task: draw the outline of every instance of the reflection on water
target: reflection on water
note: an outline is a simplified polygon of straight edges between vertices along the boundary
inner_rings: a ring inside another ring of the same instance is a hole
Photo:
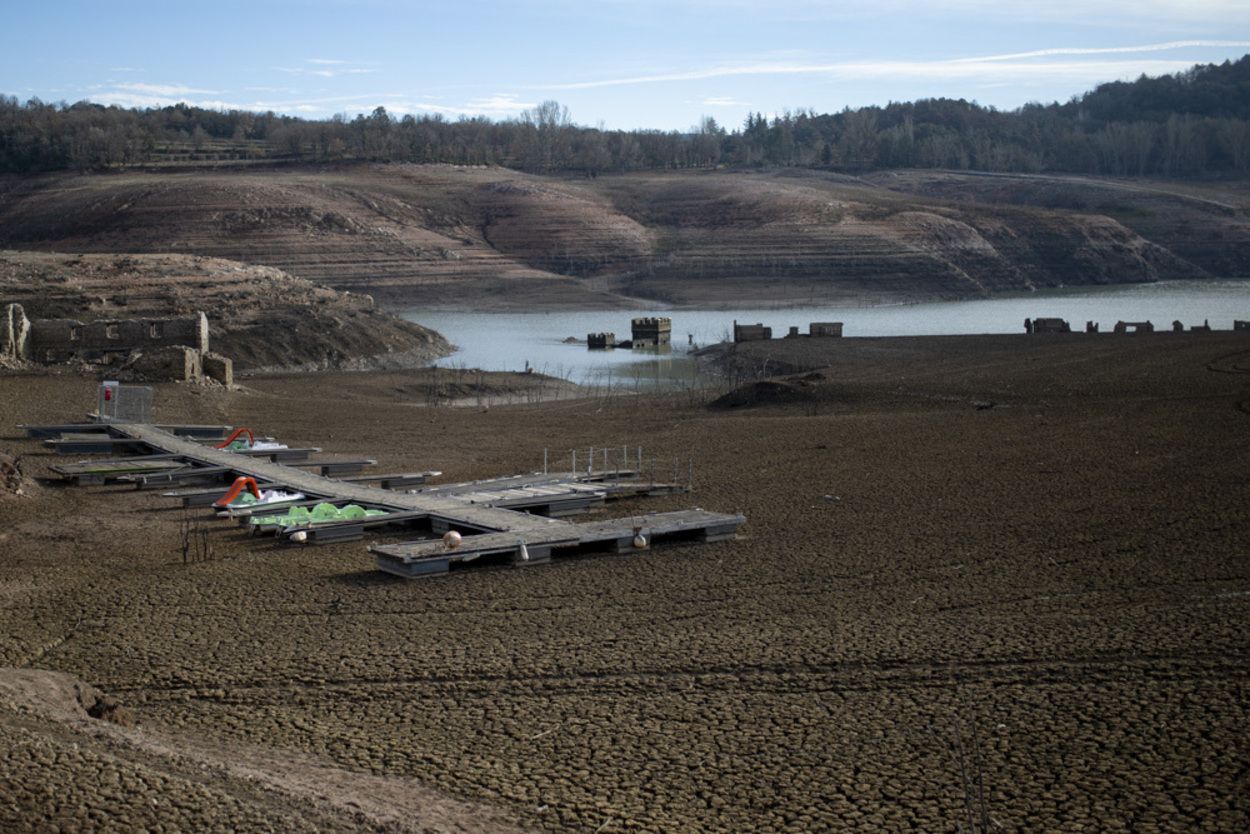
[[[620,389],[692,385],[696,375],[689,349],[731,339],[733,321],[771,325],[775,337],[783,336],[792,325],[805,332],[814,321],[842,321],[846,337],[999,333],[1022,333],[1024,318],[1061,317],[1070,320],[1074,330],[1082,330],[1087,320],[1099,321],[1105,333],[1118,321],[1152,320],[1158,330],[1169,330],[1173,320],[1181,320],[1187,327],[1209,321],[1213,329],[1231,329],[1234,319],[1250,320],[1250,280],[1218,280],[1066,289],[1026,295],[979,300],[870,307],[817,307],[786,309],[581,311],[540,313],[406,312],[403,317],[438,331],[459,347],[455,353],[439,361],[440,366],[519,371],[527,369],[584,384],[607,385]],[[585,340],[589,332],[609,331],[628,339],[632,317],[667,315],[673,319],[672,350],[588,350]],[[570,336],[579,342],[564,343]]]

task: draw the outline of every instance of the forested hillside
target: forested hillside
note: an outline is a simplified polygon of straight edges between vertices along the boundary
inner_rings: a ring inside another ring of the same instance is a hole
[[[858,171],[888,168],[931,168],[1009,172],[1061,172],[1123,176],[1187,177],[1244,172],[1250,169],[1250,55],[1235,62],[1200,66],[1176,75],[1105,84],[1067,103],[1031,104],[1014,111],[1000,111],[963,100],[933,99],[824,114],[801,110],[768,118],[756,113],[732,131],[706,117],[690,131],[606,130],[577,126],[559,103],[549,101],[513,120],[498,122],[481,117],[450,121],[438,115],[395,118],[382,108],[353,119],[306,120],[278,114],[207,110],[184,105],[146,110],[124,109],[85,102],[52,104],[0,96],[0,171],[18,173],[63,170],[95,170],[126,166],[164,166],[356,160],[499,165],[533,172],[574,171],[588,173],[719,166],[776,166]]]

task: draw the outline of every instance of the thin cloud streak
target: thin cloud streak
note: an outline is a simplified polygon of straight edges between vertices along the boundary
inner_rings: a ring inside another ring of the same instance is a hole
[[[1036,64],[1014,64],[999,62],[922,62],[892,61],[821,64],[767,64],[712,68],[678,73],[549,85],[537,89],[570,90],[700,80],[738,76],[796,75],[825,75],[842,79],[857,78],[871,78],[946,79],[950,80],[986,78],[1001,80],[1009,76],[1018,78],[1083,79],[1111,80],[1129,74],[1165,74],[1189,68],[1193,62],[1174,60],[1138,62],[1075,62]]]
[[[1007,79],[1106,80],[1144,73],[1157,74],[1179,71],[1192,66],[1193,61],[1171,60],[1038,62],[1031,59],[1065,56],[1077,57],[1116,54],[1151,53],[1190,48],[1250,48],[1250,41],[1186,40],[1126,47],[1084,48],[1056,48],[1009,54],[925,61],[871,61],[823,63],[779,62],[716,66],[688,71],[547,85],[538,89],[573,90],[701,80],[741,76],[797,75],[825,75],[838,78],[883,78],[975,80],[983,75],[987,81],[1002,81]]]
[[[1065,55],[1070,56],[1153,52],[1187,48],[1250,48],[1250,41],[1206,40],[1185,40],[1140,46],[1126,47],[1080,48],[1055,48],[1000,55],[958,59],[953,59],[950,63],[981,62],[992,62]]]
[[[1034,0],[841,0],[834,4],[825,0],[627,0],[599,0],[600,5],[626,7],[661,6],[668,10],[719,10],[741,14],[759,13],[791,20],[817,20],[854,19],[890,13],[949,18],[960,17],[993,17],[1000,20],[1031,21],[1044,20],[1070,22],[1074,20],[1112,22],[1140,21],[1145,18],[1154,23],[1223,20],[1229,22],[1250,18],[1250,7],[1242,0],[1048,0],[1042,4]]]
[[[136,94],[148,94],[158,96],[198,95],[215,95],[220,94],[220,90],[203,89],[190,87],[178,84],[153,84],[138,82],[132,83],[121,83],[113,85],[116,89]]]
[[[477,116],[508,117],[537,106],[537,102],[520,100],[515,94],[501,93],[472,99],[462,104],[440,104],[429,101],[418,101],[423,97],[405,93],[364,93],[351,95],[309,98],[302,97],[283,100],[256,100],[244,102],[199,97],[219,95],[221,91],[205,90],[173,84],[134,84],[113,84],[110,89],[91,91],[86,99],[101,104],[140,109],[170,107],[180,104],[215,110],[267,111],[330,115],[337,112],[367,113],[382,105],[391,114],[425,113],[453,116]],[[257,92],[265,91],[295,93],[293,90],[250,88]]]

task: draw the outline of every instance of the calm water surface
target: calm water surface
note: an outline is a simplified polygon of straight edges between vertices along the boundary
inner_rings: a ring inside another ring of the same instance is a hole
[[[438,362],[441,366],[521,371],[528,366],[539,372],[590,384],[681,384],[694,378],[693,360],[688,357],[691,342],[697,347],[730,339],[733,321],[771,325],[775,338],[784,335],[792,324],[806,332],[811,321],[844,321],[845,337],[1022,333],[1024,318],[1063,317],[1078,331],[1089,320],[1100,322],[1103,331],[1109,331],[1117,320],[1151,320],[1158,329],[1168,329],[1177,318],[1188,327],[1208,320],[1214,329],[1231,329],[1234,319],[1250,320],[1250,280],[1220,280],[1059,290],[1027,295],[979,300],[868,307],[815,307],[780,309],[692,310],[653,309],[535,313],[405,312],[402,317],[441,332],[459,349]],[[665,315],[673,319],[673,345],[670,353],[622,350],[588,351],[584,341],[588,332],[614,331],[619,339],[629,338],[632,317]],[[580,344],[564,344],[569,336],[582,340]]]

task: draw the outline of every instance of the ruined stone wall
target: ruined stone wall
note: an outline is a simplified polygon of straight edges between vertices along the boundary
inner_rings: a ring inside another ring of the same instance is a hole
[[[139,355],[130,367],[132,371],[147,380],[156,381],[168,380],[197,382],[203,379],[202,355],[198,350],[179,345],[147,349]]]
[[[0,321],[0,361],[7,361],[13,363],[25,361],[28,357],[28,345],[30,333],[30,321],[26,318],[22,306],[18,304],[8,304],[3,317]]]
[[[811,322],[809,326],[809,334],[813,337],[828,337],[839,338],[843,336],[843,322]]]
[[[631,333],[632,339],[636,346],[641,342],[653,345],[669,344],[671,340],[671,319],[664,317],[644,317],[632,319],[631,324]]]
[[[611,332],[601,332],[597,333],[588,333],[588,348],[593,349],[604,349],[616,347],[616,340],[615,333]]]
[[[735,322],[733,326],[733,332],[734,342],[740,342],[762,340],[770,340],[772,337],[772,329],[759,323],[752,325],[741,325]]]
[[[227,386],[233,386],[233,364],[231,359],[220,354],[209,352],[201,354],[202,370],[204,376]]]
[[[179,318],[103,320],[86,323],[68,319],[37,320],[31,323],[28,350],[29,358],[35,361],[52,363],[69,361],[76,358],[93,358],[110,353],[178,346],[190,347],[202,353],[208,351],[209,343],[207,318],[203,312]]]

